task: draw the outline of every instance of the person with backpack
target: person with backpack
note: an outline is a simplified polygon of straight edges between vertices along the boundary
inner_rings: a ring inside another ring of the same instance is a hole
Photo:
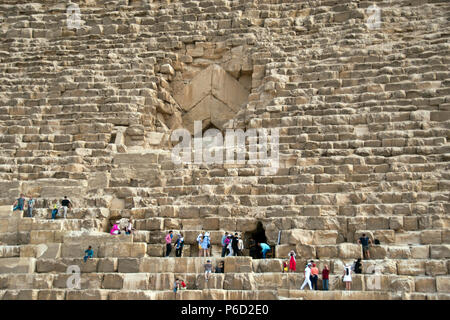
[[[364,259],[370,259],[369,245],[372,243],[369,237],[366,236],[366,234],[362,234],[362,237],[359,238],[358,243],[362,245],[363,255]]]
[[[170,255],[172,247],[172,243],[173,233],[171,229],[166,236],[165,238],[166,246],[166,253],[165,257],[168,257]]]
[[[196,240],[198,245],[199,255],[199,257],[203,256],[204,254],[202,247],[202,244],[204,236],[204,231],[202,231],[198,236]]]
[[[203,238],[201,245],[203,252],[203,254],[206,258],[206,256],[210,256],[210,247],[211,245],[210,240],[210,236],[209,232],[206,232]]]
[[[308,285],[311,291],[312,290],[312,286],[310,277],[311,275],[311,263],[308,263],[304,271],[304,275],[305,279],[300,289],[301,291],[308,283]]]
[[[226,233],[222,236],[221,242],[222,248],[221,257],[225,257],[225,256],[227,252],[227,246],[229,242],[228,240],[227,242],[228,236],[228,232],[224,232]]]
[[[175,253],[176,257],[180,257],[182,256],[182,252],[184,245],[184,239],[182,235],[182,234],[179,233],[177,237],[177,239],[175,245]]]
[[[352,270],[351,265],[346,264],[344,268],[343,281],[345,282],[346,286],[346,290],[351,290],[352,274]]]
[[[296,258],[295,260],[296,255],[294,251],[292,250],[291,250],[288,256],[289,258],[289,272],[295,272],[296,270]]]
[[[89,246],[87,250],[85,250],[84,262],[88,261],[87,260],[87,259],[92,258],[93,258],[93,251],[91,246]]]
[[[329,285],[329,270],[327,265],[324,265],[324,269],[322,271],[322,278],[323,290],[326,290],[327,292]]]
[[[35,201],[31,196],[30,198],[27,202],[27,212],[29,217],[32,217],[32,213],[35,202]]]

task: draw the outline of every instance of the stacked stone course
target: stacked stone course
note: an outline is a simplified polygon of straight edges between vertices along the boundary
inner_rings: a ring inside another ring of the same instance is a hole
[[[369,1],[225,0],[79,0],[81,28],[68,29],[66,3],[54,0],[38,1],[8,0],[0,3],[0,299],[450,299],[450,203],[449,144],[450,96],[448,0],[375,2],[381,10],[381,28],[371,30],[367,25]],[[203,120],[203,130],[211,126],[221,129],[279,128],[280,167],[275,175],[264,175],[260,165],[178,164],[172,163],[170,134],[179,127],[191,128],[193,120]],[[248,235],[256,230],[260,221],[270,244],[275,247],[275,259],[259,260],[243,257],[225,257],[225,274],[214,274],[207,284],[201,272],[205,259],[197,257],[195,240],[201,229],[211,232],[213,266],[220,259],[220,239],[225,230]],[[330,291],[300,291],[303,265],[311,258],[330,267]],[[357,239],[364,233],[382,242],[370,248],[371,260],[363,260],[363,273],[353,276],[353,290],[347,293],[341,279],[344,264],[363,256]],[[164,234],[169,230],[182,231],[186,244],[182,258],[164,258]],[[33,218],[23,217],[10,206],[20,192],[37,198]],[[67,219],[50,220],[51,205],[67,194],[75,205]],[[132,236],[110,236],[111,223],[121,218],[133,218],[137,230]],[[69,265],[81,267],[81,290],[67,289]],[[281,273],[283,260],[293,248],[297,252],[297,273]],[[188,290],[174,294],[171,289],[176,276],[186,279]],[[84,264],[82,257],[87,246],[92,244],[95,257]],[[380,270],[378,289],[372,286],[374,265]],[[221,79],[219,83],[209,82],[202,79]]]

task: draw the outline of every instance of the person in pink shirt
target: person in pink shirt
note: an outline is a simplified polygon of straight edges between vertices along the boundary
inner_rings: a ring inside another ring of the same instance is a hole
[[[173,233],[171,229],[166,236],[165,238],[166,244],[166,256],[167,258],[170,254],[172,247],[171,242],[172,244]]]
[[[111,235],[116,235],[120,234],[120,230],[119,225],[118,226],[119,221],[116,221],[116,222],[113,226],[110,232]]]

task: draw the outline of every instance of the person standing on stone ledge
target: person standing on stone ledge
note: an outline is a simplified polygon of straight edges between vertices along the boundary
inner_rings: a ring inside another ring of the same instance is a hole
[[[370,244],[372,243],[369,237],[366,236],[366,234],[362,234],[362,237],[359,238],[358,243],[362,245],[363,255],[364,259],[370,259],[370,254],[369,249]]]
[[[222,236],[221,242],[222,248],[221,257],[225,257],[225,256],[227,252],[227,248],[228,242],[226,242],[226,241],[228,237],[228,232],[224,232],[226,233]]]
[[[243,252],[244,248],[243,239],[242,241],[241,236],[239,236],[238,239],[238,254],[239,256],[243,256]]]
[[[128,223],[125,229],[125,232],[127,235],[131,234],[133,230],[136,230],[133,227],[132,219],[129,219]]]
[[[204,231],[202,231],[198,236],[196,240],[198,245],[199,257],[203,256],[202,242],[203,242],[204,235]]]
[[[295,272],[296,270],[296,261],[295,259],[296,255],[294,251],[295,250],[291,250],[289,254],[289,272]]]
[[[170,255],[172,247],[172,243],[173,233],[171,229],[166,236],[165,238],[166,246],[166,255],[164,256],[168,257]]]
[[[322,271],[322,278],[323,290],[328,290],[329,278],[329,270],[327,265],[324,265],[324,269]]]
[[[209,232],[206,232],[203,238],[201,245],[203,252],[203,253],[205,257],[208,256],[209,258],[210,254],[210,247],[211,245],[210,240],[210,236]]]
[[[318,286],[317,285],[318,281],[318,277],[319,271],[317,267],[316,268],[316,264],[312,264],[311,271],[311,278],[312,286],[314,290],[318,290]]]
[[[233,237],[232,238],[232,242],[233,256],[238,256],[239,254],[238,241],[239,241],[238,237],[238,233],[235,233]]]
[[[352,269],[351,265],[346,264],[344,268],[343,281],[344,281],[346,285],[346,289],[347,291],[351,290],[352,275]]]
[[[27,212],[29,217],[32,217],[32,213],[35,202],[36,201],[32,198],[34,197],[30,197],[30,198],[27,202]]]
[[[72,208],[72,204],[70,200],[66,197],[68,196],[64,196],[64,198],[61,202],[62,210],[63,208],[64,218],[66,219],[67,214],[67,210],[71,208]]]
[[[308,283],[308,285],[311,291],[312,290],[312,286],[310,278],[311,274],[311,263],[308,263],[304,271],[304,275],[305,279],[300,289],[301,291]]]
[[[176,256],[176,257],[180,257],[182,256],[182,252],[184,244],[184,239],[181,233],[180,232],[177,236],[177,239],[175,245],[176,252],[175,250]]]

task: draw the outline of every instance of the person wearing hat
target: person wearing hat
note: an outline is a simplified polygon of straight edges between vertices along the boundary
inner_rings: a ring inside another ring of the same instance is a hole
[[[311,274],[311,263],[308,263],[304,271],[305,280],[304,281],[300,289],[301,291],[308,283],[308,285],[311,291],[312,290],[312,286],[310,278]]]
[[[175,245],[175,253],[176,257],[181,257],[184,244],[184,239],[181,233],[180,232],[177,236],[177,239]]]
[[[203,255],[206,256],[210,256],[210,245],[211,247],[210,240],[210,236],[209,232],[206,232],[203,238],[201,245],[201,247],[203,251]]]

